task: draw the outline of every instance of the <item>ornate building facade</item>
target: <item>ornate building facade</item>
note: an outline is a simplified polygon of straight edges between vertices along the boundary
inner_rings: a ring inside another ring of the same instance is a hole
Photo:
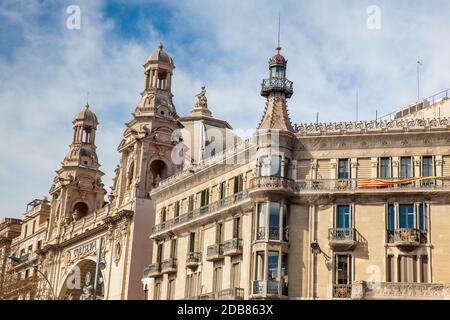
[[[55,176],[50,191],[51,200],[33,201],[22,219],[0,223],[1,248],[0,276],[10,273],[18,280],[42,276],[49,281],[36,284],[42,295],[19,288],[10,289],[4,298],[17,299],[345,299],[450,298],[450,274],[447,270],[447,253],[450,249],[450,225],[446,215],[450,205],[450,102],[447,92],[404,108],[386,120],[339,123],[291,124],[286,101],[294,94],[293,83],[286,78],[287,62],[278,48],[269,62],[269,77],[262,82],[261,94],[265,99],[263,115],[254,134],[247,141],[238,137],[228,122],[215,118],[208,105],[206,87],[202,87],[190,114],[179,117],[173,103],[172,82],[175,64],[161,44],[144,62],[144,84],[140,100],[128,122],[118,149],[120,157],[109,194],[105,189],[96,150],[97,117],[87,104],[73,119],[73,136],[69,150]]]
[[[287,110],[287,101],[293,93],[293,83],[286,78],[287,60],[278,51],[269,61],[269,78],[262,81],[261,95],[266,99],[264,114],[252,138],[237,143],[162,181],[150,194],[156,205],[155,225],[152,230],[153,250],[152,262],[144,271],[143,280],[148,299],[450,299],[450,274],[447,267],[450,242],[448,211],[450,207],[450,102],[447,91],[409,106],[385,120],[337,123],[323,123],[292,125]]]

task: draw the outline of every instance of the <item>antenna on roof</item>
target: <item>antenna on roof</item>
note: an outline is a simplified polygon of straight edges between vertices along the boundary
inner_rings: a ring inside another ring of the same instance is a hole
[[[86,95],[86,103],[88,106],[89,102],[89,92],[87,92]]]
[[[316,124],[320,123],[319,122],[319,112],[317,112],[316,115]]]
[[[421,101],[420,100],[420,66],[422,66],[422,64],[420,60],[421,59],[418,59],[417,64],[417,91],[418,97],[417,102]]]

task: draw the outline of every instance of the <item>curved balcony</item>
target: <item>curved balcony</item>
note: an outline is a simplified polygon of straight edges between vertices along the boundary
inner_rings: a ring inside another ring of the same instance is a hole
[[[413,250],[417,247],[423,244],[427,244],[427,233],[418,229],[404,228],[399,228],[401,229],[388,230],[388,242],[393,244],[398,247],[402,250],[407,252]]]
[[[186,261],[186,267],[194,269],[198,267],[201,262],[201,253],[197,252],[190,252],[187,254]]]
[[[255,280],[252,284],[252,292],[251,299],[288,299],[288,288],[286,283],[281,281],[273,280]]]
[[[294,191],[295,181],[292,179],[283,177],[275,176],[260,176],[262,177],[257,177],[250,180],[249,196],[254,197],[252,198],[262,197],[270,193],[275,193],[283,195],[289,196],[293,195]]]
[[[223,248],[223,244],[215,244],[207,247],[207,255],[206,260],[209,261],[215,261],[224,259]]]
[[[353,228],[330,228],[328,234],[329,246],[335,251],[348,251],[353,249],[357,245],[356,234],[356,230]]]
[[[286,98],[290,98],[292,96],[293,92],[293,82],[285,78],[278,78],[274,77],[272,78],[265,79],[262,81],[261,88],[261,95],[267,97],[272,92],[281,92],[285,93],[286,97]]]
[[[288,231],[288,227],[283,228],[281,231],[279,226],[271,226],[267,227],[258,227],[257,229],[255,241],[276,241],[289,242]]]
[[[223,255],[226,256],[234,256],[241,255],[242,253],[242,239],[237,238],[233,238],[224,242],[223,247]]]
[[[169,274],[177,272],[177,259],[175,258],[170,258],[172,259],[164,260],[161,264],[161,274]]]
[[[151,264],[146,268],[144,270],[144,278],[151,277],[157,277],[161,275],[161,263],[157,262],[152,264]]]

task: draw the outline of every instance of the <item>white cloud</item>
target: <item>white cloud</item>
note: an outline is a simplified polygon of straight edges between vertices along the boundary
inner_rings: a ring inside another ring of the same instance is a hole
[[[108,3],[101,1],[78,1],[82,11],[82,28],[78,32],[65,29],[65,7],[72,2],[49,1],[1,2],[0,7],[0,136],[0,179],[0,216],[19,216],[28,201],[46,194],[54,175],[67,151],[71,138],[71,120],[85,102],[86,91],[90,92],[90,103],[101,123],[97,136],[98,154],[105,173],[104,184],[109,187],[118,156],[116,149],[124,127],[137,103],[143,82],[142,62],[161,39],[177,64],[173,83],[175,104],[181,116],[192,108],[201,83],[206,83],[208,101],[214,115],[227,121],[242,134],[256,126],[261,117],[265,99],[259,96],[260,80],[268,75],[267,60],[274,52],[278,11],[282,17],[282,52],[288,59],[288,77],[294,81],[295,93],[289,104],[292,122],[313,122],[319,110],[321,121],[353,120],[355,116],[355,91],[359,89],[360,104],[359,119],[373,119],[377,108],[381,115],[416,99],[416,61],[419,56],[424,64],[422,71],[422,93],[428,95],[450,86],[449,66],[450,44],[446,42],[450,18],[450,4],[445,1],[430,1],[421,4],[404,1],[233,1],[211,1],[191,0],[186,2],[176,1],[154,2],[143,8],[145,18],[128,22],[138,29],[142,36],[128,38],[119,32],[119,15],[112,17],[104,9]],[[381,30],[373,31],[366,29],[367,5],[379,5],[381,9]],[[140,5],[140,1],[118,2],[124,5]],[[161,12],[171,13],[161,19]]]

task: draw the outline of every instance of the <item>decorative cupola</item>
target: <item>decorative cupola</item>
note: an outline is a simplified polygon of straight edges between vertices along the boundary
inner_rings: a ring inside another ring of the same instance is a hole
[[[262,81],[261,95],[267,99],[263,116],[257,128],[258,129],[276,129],[293,132],[294,130],[290,121],[287,109],[286,99],[290,98],[293,93],[293,82],[288,80],[286,77],[286,72],[287,60],[280,54],[281,48],[279,45],[276,49],[276,53],[273,57],[269,59],[269,78]]]
[[[178,116],[172,100],[173,96],[171,90],[173,70],[175,69],[175,64],[169,54],[165,51],[162,43],[160,43],[156,50],[150,54],[143,65],[145,78],[144,85],[144,89],[141,95],[142,97],[134,113],[135,117],[157,117],[175,120],[179,117]]]
[[[100,167],[96,152],[95,137],[97,126],[99,124],[95,113],[90,110],[89,104],[86,104],[84,108],[78,113],[73,121],[73,131],[74,131],[72,143],[69,152],[64,160],[64,165],[81,166],[96,168]]]

